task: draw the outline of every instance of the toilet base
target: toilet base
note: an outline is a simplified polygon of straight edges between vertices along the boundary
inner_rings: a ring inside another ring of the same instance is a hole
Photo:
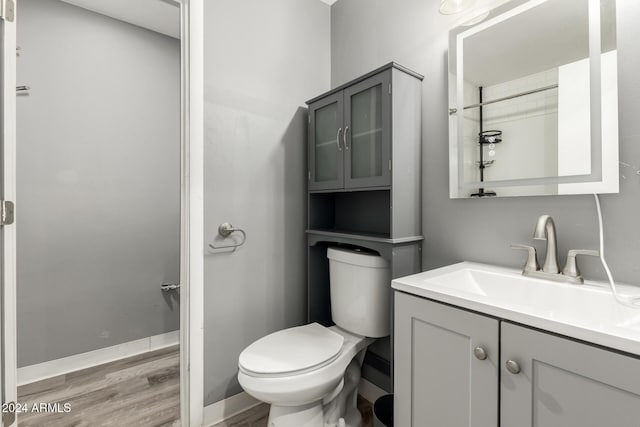
[[[324,417],[323,405],[319,401],[318,403],[310,404],[303,407],[288,407],[271,405],[267,427],[361,427],[362,416],[356,408],[348,407],[343,417],[339,418],[336,422],[325,422]]]
[[[301,406],[285,406],[271,405],[268,423],[268,427],[361,427],[362,418],[357,406],[358,385],[360,380],[361,368],[366,349],[360,352],[351,362],[345,371],[344,379],[338,387],[336,395],[328,402],[320,401]]]
[[[271,405],[268,422],[268,427],[324,427],[323,414],[323,409],[321,401],[303,406],[288,407],[284,406]]]

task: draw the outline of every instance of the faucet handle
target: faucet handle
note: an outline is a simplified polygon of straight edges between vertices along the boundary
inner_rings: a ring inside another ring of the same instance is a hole
[[[510,244],[511,249],[526,250],[528,251],[528,257],[526,262],[523,268],[523,273],[528,272],[535,271],[539,271],[540,267],[538,263],[536,249],[532,246],[520,244]]]
[[[562,273],[566,276],[570,277],[574,277],[580,279],[580,283],[582,283],[582,279],[577,263],[576,259],[577,255],[585,255],[598,257],[600,256],[600,252],[596,250],[572,249],[568,251],[566,263]]]

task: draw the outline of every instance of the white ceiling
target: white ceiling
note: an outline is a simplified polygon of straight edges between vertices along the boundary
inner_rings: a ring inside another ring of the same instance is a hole
[[[61,0],[67,3],[80,7],[138,26],[176,38],[180,36],[179,8],[176,3],[170,0]]]
[[[157,32],[176,38],[180,36],[179,9],[176,3],[172,0],[60,0],[67,3],[126,22]],[[319,0],[330,6],[334,4],[337,0]]]

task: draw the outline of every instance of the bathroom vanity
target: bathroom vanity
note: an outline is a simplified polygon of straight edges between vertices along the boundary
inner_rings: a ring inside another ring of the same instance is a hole
[[[561,426],[565,427],[594,426],[626,427],[640,425],[640,309],[628,307],[616,302],[606,285],[586,281],[584,285],[574,285],[524,277],[516,270],[466,262],[394,280],[395,298],[395,423],[400,426],[463,426],[486,427]],[[623,292],[639,294],[638,288],[628,287]]]

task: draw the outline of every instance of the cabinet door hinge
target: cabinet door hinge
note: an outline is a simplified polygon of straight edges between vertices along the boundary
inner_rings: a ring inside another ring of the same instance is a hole
[[[14,22],[15,16],[15,5],[14,0],[0,0],[0,18],[9,22]]]
[[[5,226],[3,225],[8,225],[13,224],[14,218],[15,206],[13,202],[9,201],[0,201],[0,225]]]
[[[388,93],[391,94],[392,92],[392,85],[390,82],[388,88]]]
[[[308,121],[309,125],[311,121],[311,116],[312,115],[308,114]]]
[[[390,159],[388,163],[389,171],[393,170],[392,169],[392,163]]]
[[[308,172],[308,181],[312,180],[311,179],[311,175],[309,170]]]
[[[6,406],[7,410],[8,411],[3,411],[2,414],[2,425],[5,426],[9,426],[13,424],[15,422],[16,418],[16,414],[15,410],[16,406],[15,402],[11,402],[7,404],[3,404],[3,410]]]

